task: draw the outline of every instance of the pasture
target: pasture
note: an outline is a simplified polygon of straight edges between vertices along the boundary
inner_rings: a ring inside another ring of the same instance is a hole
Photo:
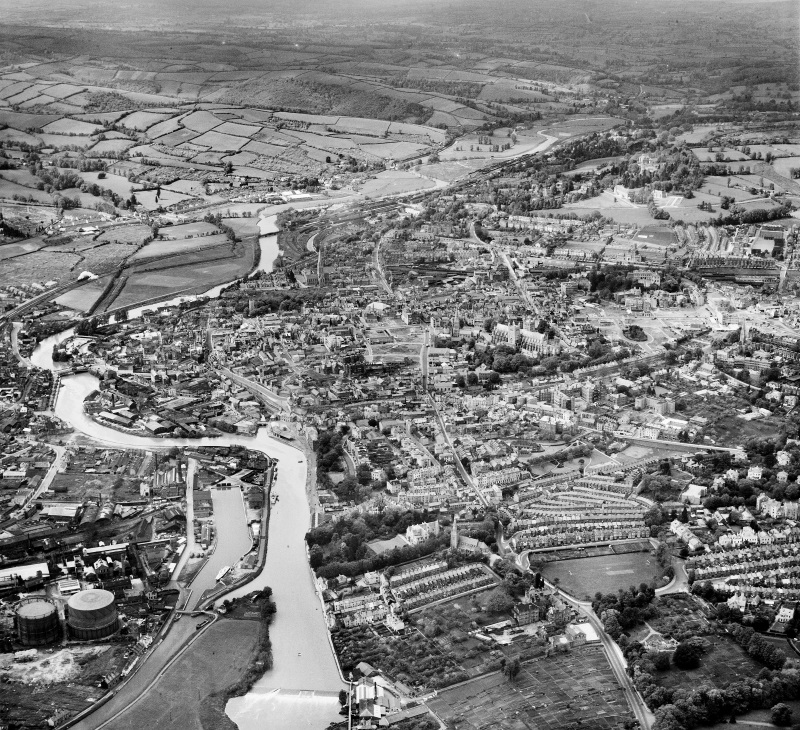
[[[230,721],[225,717],[223,703],[217,695],[236,683],[245,673],[250,662],[254,658],[259,629],[258,621],[240,620],[221,620],[207,629],[181,658],[167,670],[163,679],[152,690],[146,701],[140,702],[114,721],[114,726],[120,730],[137,730],[142,727],[182,730],[203,730],[209,727],[227,727]]]
[[[156,270],[131,272],[124,287],[113,303],[109,304],[109,308],[127,307],[153,300],[167,299],[180,294],[201,294],[216,286],[247,275],[253,269],[254,245],[250,243],[238,244],[231,250],[224,247],[196,250],[169,258],[164,262],[165,266]]]
[[[111,276],[106,276],[91,281],[77,288],[71,290],[63,294],[54,300],[59,306],[85,313],[89,312],[102,295],[106,287],[111,280]]]
[[[231,243],[224,233],[211,234],[194,238],[161,240],[150,242],[132,256],[130,260],[134,261],[195,251],[222,246]]]

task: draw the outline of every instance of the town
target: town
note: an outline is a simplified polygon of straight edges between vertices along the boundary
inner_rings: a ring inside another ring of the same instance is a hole
[[[655,99],[661,80],[627,96],[617,86],[543,78],[454,71],[456,81],[425,77],[416,107],[391,118],[314,113],[248,95],[189,97],[194,82],[168,80],[147,93],[127,81],[113,92],[103,61],[74,58],[74,84],[58,62],[0,67],[0,728],[263,727],[268,712],[281,729],[303,718],[322,729],[475,730],[488,727],[683,730],[722,722],[788,727],[800,713],[800,557],[800,144],[791,83],[762,91],[788,101],[736,116],[739,98],[709,95],[704,104]],[[202,74],[237,74],[232,65],[208,62]],[[470,98],[480,80],[498,99]]]

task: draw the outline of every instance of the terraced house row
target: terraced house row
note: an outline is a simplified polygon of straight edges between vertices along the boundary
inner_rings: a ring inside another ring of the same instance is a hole
[[[774,574],[785,577],[794,572],[794,568],[800,565],[800,556],[794,555],[763,555],[754,557],[743,557],[737,560],[699,564],[694,564],[689,568],[694,571],[695,580],[710,580],[720,578],[740,577],[754,579]]]
[[[433,561],[420,564],[416,563],[411,567],[396,573],[388,578],[388,584],[393,590],[399,587],[448,570],[448,565],[444,560]]]
[[[595,524],[589,523],[584,523],[576,525],[566,525],[558,523],[520,531],[513,536],[512,540],[516,550],[558,547],[568,545],[647,538],[650,534],[649,528],[643,524],[639,525],[624,523],[608,523],[600,522]]]
[[[393,590],[394,597],[405,608],[409,610],[452,596],[481,587],[493,585],[495,581],[489,573],[480,564],[472,564],[448,570],[410,583]]]
[[[512,521],[513,539],[517,549],[530,549],[554,547],[575,544],[649,537],[649,529],[644,522],[645,505],[617,491],[621,485],[599,479],[582,479],[575,482],[558,484],[530,496],[517,506],[519,516]]]

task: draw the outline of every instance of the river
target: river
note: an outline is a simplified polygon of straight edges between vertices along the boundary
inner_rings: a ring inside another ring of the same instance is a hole
[[[255,436],[228,434],[214,438],[192,439],[158,438],[125,434],[100,424],[87,416],[83,409],[84,399],[99,386],[97,378],[89,373],[64,376],[54,409],[56,415],[81,433],[108,447],[140,449],[167,449],[172,447],[241,445],[279,459],[278,473],[273,487],[280,498],[272,511],[268,534],[269,544],[264,571],[253,581],[234,595],[242,595],[267,585],[271,586],[278,609],[271,632],[274,664],[248,695],[229,701],[226,711],[241,730],[290,730],[299,726],[324,727],[332,720],[338,719],[338,701],[335,696],[342,685],[335,657],[332,651],[322,609],[307,562],[304,537],[310,523],[309,506],[305,491],[307,464],[303,454],[289,444],[275,439],[262,427]],[[202,584],[193,585],[194,596],[199,596],[223,565],[233,564],[250,547],[239,490],[214,491],[215,518],[225,532],[213,560],[215,566],[201,572]],[[58,371],[52,360],[52,347],[73,335],[70,329],[42,341],[30,357],[36,367]],[[277,252],[277,236],[262,228],[262,256],[258,270],[270,271]],[[97,714],[103,717],[124,707],[125,693],[125,688]],[[79,725],[87,729],[96,726],[91,715]],[[223,285],[207,292],[202,296],[218,297]],[[131,316],[139,316],[140,310],[131,311]]]

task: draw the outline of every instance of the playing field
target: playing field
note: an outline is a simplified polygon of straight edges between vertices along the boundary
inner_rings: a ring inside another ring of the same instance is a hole
[[[657,576],[657,563],[649,551],[619,555],[565,560],[547,563],[542,571],[545,578],[550,581],[559,578],[559,587],[579,599],[595,596],[595,592],[616,593],[619,588],[626,589],[632,585],[638,586],[642,582],[648,583]]]
[[[561,730],[579,722],[578,726],[599,730],[616,727],[631,716],[624,694],[614,678],[600,645],[586,645],[566,653],[526,662],[515,680],[509,681],[500,673],[486,675],[449,690],[441,690],[428,705],[449,727],[456,727],[460,730],[477,730],[490,727],[523,730]]]

